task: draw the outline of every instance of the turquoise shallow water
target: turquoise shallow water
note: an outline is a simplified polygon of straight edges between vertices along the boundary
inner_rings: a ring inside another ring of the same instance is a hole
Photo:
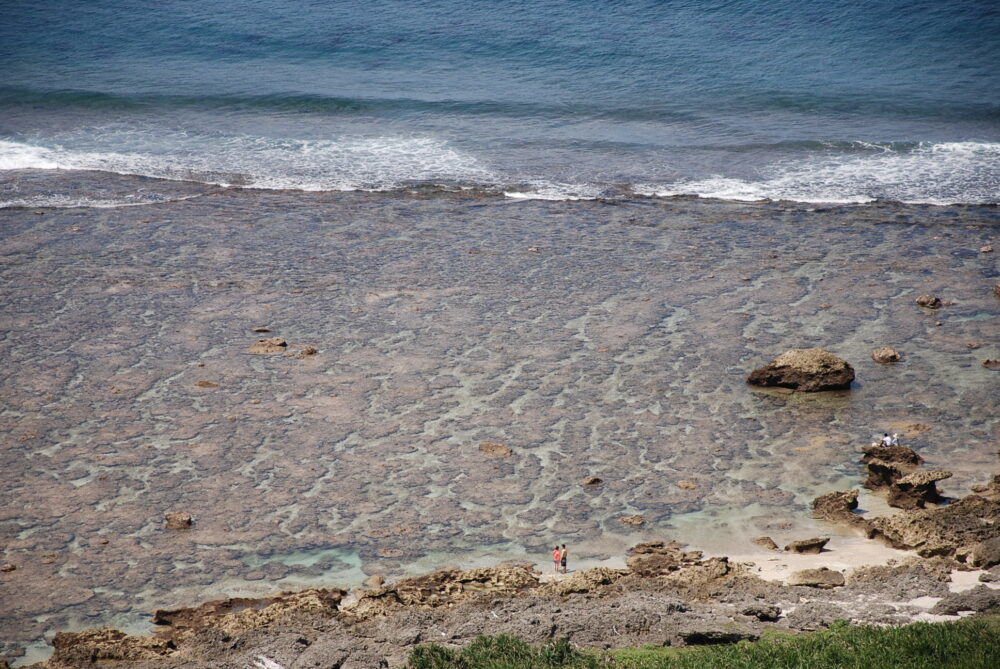
[[[517,197],[553,198],[690,194],[741,200],[854,201],[880,200],[941,203],[994,203],[1000,201],[1000,41],[1000,15],[992,2],[730,2],[711,5],[690,0],[599,2],[460,2],[441,0],[293,4],[270,1],[198,3],[185,0],[156,3],[6,3],[0,34],[0,169],[62,167],[261,187],[315,190],[386,189],[428,184],[483,188]],[[41,194],[32,202],[9,190],[0,194],[0,205],[127,204],[148,199],[142,191],[102,198],[87,192]]]

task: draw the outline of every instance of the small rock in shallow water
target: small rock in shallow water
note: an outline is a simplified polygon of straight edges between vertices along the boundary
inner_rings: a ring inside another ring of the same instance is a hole
[[[315,347],[308,345],[302,347],[297,356],[299,358],[309,357],[317,355],[318,351]]]
[[[247,349],[247,352],[253,354],[265,354],[284,353],[288,345],[284,339],[276,337],[260,340]]]
[[[936,296],[926,295],[922,295],[915,299],[919,306],[931,309],[936,309],[942,307],[942,301]]]
[[[479,446],[479,450],[484,454],[496,457],[510,457],[512,454],[512,449],[504,444],[495,442],[482,442]]]
[[[603,479],[597,477],[588,477],[584,479],[581,483],[586,486],[595,486],[603,483]]]
[[[620,522],[629,525],[636,526],[640,526],[645,523],[645,519],[640,515],[632,515],[619,518]]]
[[[748,376],[747,381],[750,385],[784,387],[806,392],[849,388],[855,377],[854,368],[844,360],[821,348],[793,349],[785,352],[763,367],[756,369]]]
[[[883,346],[883,347],[873,350],[871,356],[874,361],[883,364],[899,362],[902,358],[901,354],[893,348],[889,346]]]
[[[677,484],[678,487],[685,490],[693,490],[698,488],[698,485],[688,480],[680,480]]]
[[[168,512],[165,516],[166,525],[167,529],[173,529],[177,530],[182,529],[189,529],[192,525],[193,520],[191,515],[185,512]]]
[[[982,364],[985,368],[993,370],[1000,370],[1000,359],[987,359],[982,362]]]
[[[267,327],[256,327],[251,329],[251,331],[255,333],[267,333],[271,332],[271,329]]]
[[[0,568],[0,572],[11,572],[17,569],[16,565],[9,563],[4,563]]]
[[[988,253],[993,252],[994,248],[990,245],[986,245],[980,248],[980,252],[984,253]]]
[[[215,382],[206,380],[199,380],[194,384],[198,387],[207,389],[211,389],[218,388],[219,384]]]

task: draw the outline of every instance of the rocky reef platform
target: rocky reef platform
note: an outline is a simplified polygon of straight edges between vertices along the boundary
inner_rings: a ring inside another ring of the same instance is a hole
[[[461,572],[513,560],[543,562],[553,543],[570,543],[574,564],[619,566],[628,546],[672,538],[716,555],[769,554],[750,540],[765,534],[778,545],[825,535],[833,552],[859,530],[808,517],[816,496],[859,487],[866,474],[858,446],[885,432],[897,432],[924,461],[923,470],[952,472],[934,483],[944,499],[962,497],[993,468],[1000,432],[1000,373],[983,362],[999,358],[1000,305],[995,247],[1000,215],[995,207],[839,206],[645,199],[571,202],[517,201],[477,192],[313,193],[217,189],[161,182],[159,203],[117,208],[6,209],[0,212],[1,378],[0,497],[0,597],[0,653],[20,663],[44,658],[56,633],[110,625],[131,633],[150,633],[153,609],[176,610],[200,601],[268,598],[281,591],[357,587],[376,572],[394,583],[452,564]],[[845,389],[814,392],[748,386],[746,374],[791,349],[822,348],[851,364],[854,376]],[[19,181],[19,188],[75,187],[104,177],[91,173],[58,172]],[[864,488],[857,499],[863,509],[877,508],[883,498]],[[115,188],[153,187],[116,176]],[[871,355],[888,345],[900,355],[887,357]]]

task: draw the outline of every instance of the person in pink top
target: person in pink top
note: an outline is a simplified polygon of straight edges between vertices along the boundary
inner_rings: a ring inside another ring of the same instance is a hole
[[[552,554],[553,562],[553,573],[559,573],[560,569],[560,565],[561,553],[558,544],[553,550]]]

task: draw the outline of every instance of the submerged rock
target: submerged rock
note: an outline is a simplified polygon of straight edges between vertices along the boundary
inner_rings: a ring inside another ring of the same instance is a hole
[[[487,455],[497,457],[510,457],[513,452],[511,448],[504,444],[493,442],[481,442],[478,447],[479,451]]]
[[[785,387],[806,392],[811,392],[849,388],[855,377],[854,368],[844,360],[821,348],[789,350],[776,358],[767,365],[753,371],[747,378],[747,382],[752,385]]]
[[[257,340],[257,342],[247,349],[247,353],[256,354],[267,354],[284,353],[287,349],[288,344],[284,339],[276,337]]]
[[[1000,370],[1000,359],[987,359],[982,362],[983,367],[993,370]]]
[[[640,526],[644,524],[645,520],[643,516],[639,515],[630,515],[619,518],[620,522],[621,522],[627,525],[636,526]]]
[[[922,295],[916,298],[916,303],[922,307],[932,309],[939,309],[942,305],[942,301],[937,296],[927,295]]]
[[[188,529],[192,526],[193,520],[191,514],[184,512],[170,512],[164,515],[167,529],[177,530]]]
[[[883,346],[883,347],[873,350],[871,356],[875,362],[883,364],[894,363],[900,361],[902,358],[901,354],[896,350],[889,346]]]

